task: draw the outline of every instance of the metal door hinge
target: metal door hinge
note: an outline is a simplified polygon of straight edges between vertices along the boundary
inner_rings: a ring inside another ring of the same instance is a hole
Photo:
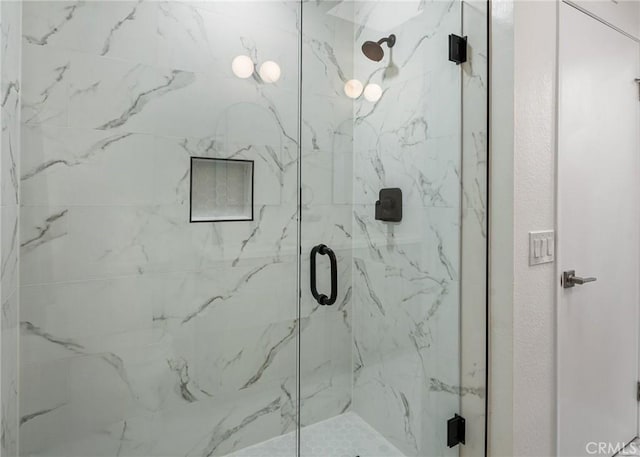
[[[640,402],[640,382],[637,382],[637,389],[636,393],[637,397],[637,401]]]
[[[639,91],[639,101],[640,99],[640,78],[636,78],[635,81],[638,85]]]
[[[458,65],[467,61],[467,37],[463,37],[453,34],[449,34],[449,60],[457,64]]]
[[[459,444],[465,444],[465,430],[466,432],[465,419],[461,416],[455,413],[455,416],[447,421],[447,444],[449,448],[453,447]]]

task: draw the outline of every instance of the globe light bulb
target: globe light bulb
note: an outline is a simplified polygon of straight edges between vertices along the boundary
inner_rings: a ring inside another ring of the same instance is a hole
[[[381,97],[383,92],[381,86],[371,83],[373,84],[368,84],[364,90],[364,98],[370,102],[377,102]]]
[[[251,77],[254,71],[254,65],[252,60],[249,56],[243,55],[238,55],[233,59],[232,64],[232,70],[235,75],[240,78],[245,79]]]
[[[362,93],[363,89],[363,85],[358,79],[353,79],[346,82],[344,87],[344,91],[347,97],[354,99],[358,98]]]
[[[274,83],[278,81],[281,75],[281,68],[276,62],[272,61],[265,61],[260,67],[259,74],[262,80],[266,83]]]

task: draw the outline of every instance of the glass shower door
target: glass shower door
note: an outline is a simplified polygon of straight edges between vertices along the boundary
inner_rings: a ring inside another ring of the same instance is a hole
[[[300,456],[434,456],[457,455],[457,448],[447,447],[447,421],[460,411],[460,302],[459,283],[461,223],[461,68],[447,59],[449,34],[461,34],[461,2],[302,2],[301,209]]]
[[[6,440],[24,456],[61,457],[234,457],[449,456],[459,448],[447,448],[447,420],[460,412],[461,373],[482,373],[483,367],[461,370],[460,309],[461,253],[467,197],[460,142],[477,141],[461,124],[462,91],[470,77],[484,95],[486,79],[448,60],[448,34],[461,35],[462,1],[258,0],[81,1],[24,1],[7,31],[19,48],[21,65],[19,132],[14,132],[19,198],[9,235],[15,245],[15,303],[10,303],[16,351],[15,380],[16,430]],[[479,133],[477,177],[483,178],[482,137]],[[486,221],[471,212],[483,241]],[[471,318],[473,331],[484,336],[483,322]],[[475,201],[481,214],[487,198]],[[484,406],[481,385],[475,399]]]
[[[283,1],[60,1],[22,2],[22,14],[8,30],[24,33],[10,42],[22,48],[22,126],[20,151],[14,151],[20,166],[19,242],[19,309],[20,326],[18,394],[20,455],[50,457],[126,457],[225,456],[282,435],[278,448],[288,457],[296,455],[298,324],[298,198],[299,0]]]

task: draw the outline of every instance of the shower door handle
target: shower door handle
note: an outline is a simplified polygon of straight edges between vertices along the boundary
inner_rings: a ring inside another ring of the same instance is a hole
[[[319,244],[312,249],[310,255],[310,284],[311,292],[315,300],[321,305],[333,305],[337,298],[337,262],[335,254],[332,249],[323,244]],[[331,272],[331,289],[330,296],[318,293],[316,283],[316,257],[319,252],[322,255],[328,255],[330,260]]]

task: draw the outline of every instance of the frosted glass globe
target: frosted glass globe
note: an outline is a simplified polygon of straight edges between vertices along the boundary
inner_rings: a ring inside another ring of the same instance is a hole
[[[280,67],[276,62],[272,61],[265,61],[260,67],[259,72],[260,78],[266,83],[274,83],[278,81],[281,75],[281,71]]]
[[[233,59],[232,64],[232,70],[234,74],[238,77],[243,79],[248,78],[253,74],[254,70],[254,65],[252,60],[249,56],[243,55],[238,55]]]
[[[347,97],[354,99],[358,98],[362,93],[363,89],[363,85],[358,79],[353,79],[346,82],[344,87],[344,91]]]
[[[370,102],[377,102],[381,97],[383,92],[381,87],[376,84],[368,84],[364,90],[364,98]]]

